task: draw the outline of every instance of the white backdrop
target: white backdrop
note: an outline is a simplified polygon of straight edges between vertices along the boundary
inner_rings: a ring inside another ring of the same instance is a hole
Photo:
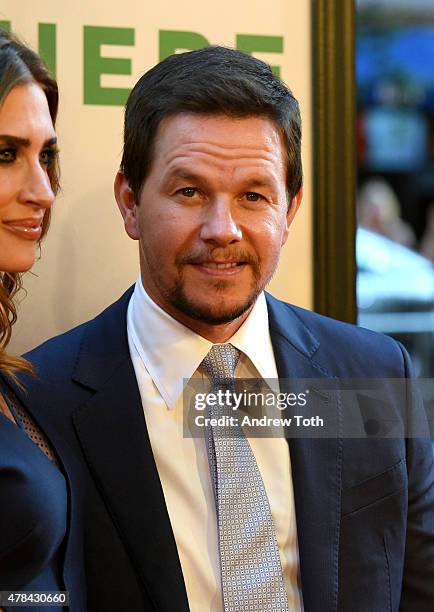
[[[143,72],[160,60],[160,31],[183,31],[196,33],[211,43],[235,46],[243,40],[238,35],[265,37],[253,39],[253,54],[279,67],[281,75],[300,101],[304,126],[303,155],[305,178],[305,200],[294,224],[277,273],[270,286],[271,293],[308,308],[312,302],[311,157],[311,67],[310,0],[276,0],[266,3],[255,0],[224,0],[207,6],[200,0],[147,3],[137,0],[125,0],[121,3],[104,0],[37,0],[2,0],[0,4],[0,20],[9,21],[13,30],[35,48],[48,48],[47,58],[56,67],[61,97],[58,133],[61,152],[61,174],[62,192],[56,201],[51,230],[43,245],[42,258],[25,278],[27,296],[20,302],[18,323],[15,327],[11,350],[20,352],[93,316],[119,296],[135,279],[138,273],[137,244],[126,236],[113,196],[113,180],[121,156],[123,109],[119,101],[126,94],[115,90],[129,90]],[[104,58],[126,58],[120,68],[97,58],[98,54]],[[169,34],[173,40],[201,40],[199,36]],[[124,74],[95,74],[99,72],[124,72]]]

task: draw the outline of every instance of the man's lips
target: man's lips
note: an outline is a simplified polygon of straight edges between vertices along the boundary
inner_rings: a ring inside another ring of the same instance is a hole
[[[195,265],[200,265],[206,267],[216,269],[227,269],[239,266],[244,264],[245,262],[234,261],[228,262],[208,261],[204,261],[206,262],[201,262]]]
[[[222,262],[218,261],[201,261],[199,262],[191,262],[191,266],[192,265],[201,272],[207,274],[214,276],[229,276],[237,274],[245,268],[247,262],[243,261],[226,261]]]
[[[40,236],[42,232],[42,225],[43,217],[33,217],[31,218],[15,219],[3,220],[2,225],[6,227],[10,231],[24,238],[31,240],[37,240]]]

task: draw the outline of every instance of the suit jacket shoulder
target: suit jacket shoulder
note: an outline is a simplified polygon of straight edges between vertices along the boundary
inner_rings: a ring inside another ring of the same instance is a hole
[[[271,332],[289,339],[296,349],[313,358],[315,363],[329,376],[355,378],[372,377],[397,378],[411,376],[412,372],[407,353],[400,343],[388,336],[344,322],[336,320],[279,300],[267,294]]]
[[[126,323],[126,316],[128,304],[133,291],[132,286],[116,301],[94,318],[66,332],[48,340],[26,354],[25,357],[31,361],[36,369],[38,377],[38,385],[43,385],[48,382],[60,385],[64,383],[70,384],[72,373],[76,372],[81,382],[88,382],[92,388],[96,374],[109,378],[113,370],[129,356]],[[32,377],[25,377],[24,381],[32,386]],[[86,363],[85,371],[80,365],[82,361]]]

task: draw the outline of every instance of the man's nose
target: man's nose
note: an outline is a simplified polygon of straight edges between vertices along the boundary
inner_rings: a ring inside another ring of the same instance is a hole
[[[19,200],[21,203],[33,205],[43,208],[50,208],[54,201],[55,197],[46,168],[40,164],[39,159],[37,162],[30,164],[26,168],[22,186],[19,192]]]
[[[211,242],[217,245],[222,246],[237,242],[242,239],[242,232],[238,224],[234,214],[234,210],[229,199],[222,197],[215,197],[204,209],[204,216],[201,228],[200,236],[204,241]]]

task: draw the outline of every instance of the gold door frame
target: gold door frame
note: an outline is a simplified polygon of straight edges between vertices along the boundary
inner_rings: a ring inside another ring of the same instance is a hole
[[[353,0],[312,0],[313,52],[313,207],[313,253],[314,309],[318,312],[344,321],[357,322],[356,294],[355,232],[356,228],[355,199],[356,185],[356,150],[355,29],[355,8]]]

